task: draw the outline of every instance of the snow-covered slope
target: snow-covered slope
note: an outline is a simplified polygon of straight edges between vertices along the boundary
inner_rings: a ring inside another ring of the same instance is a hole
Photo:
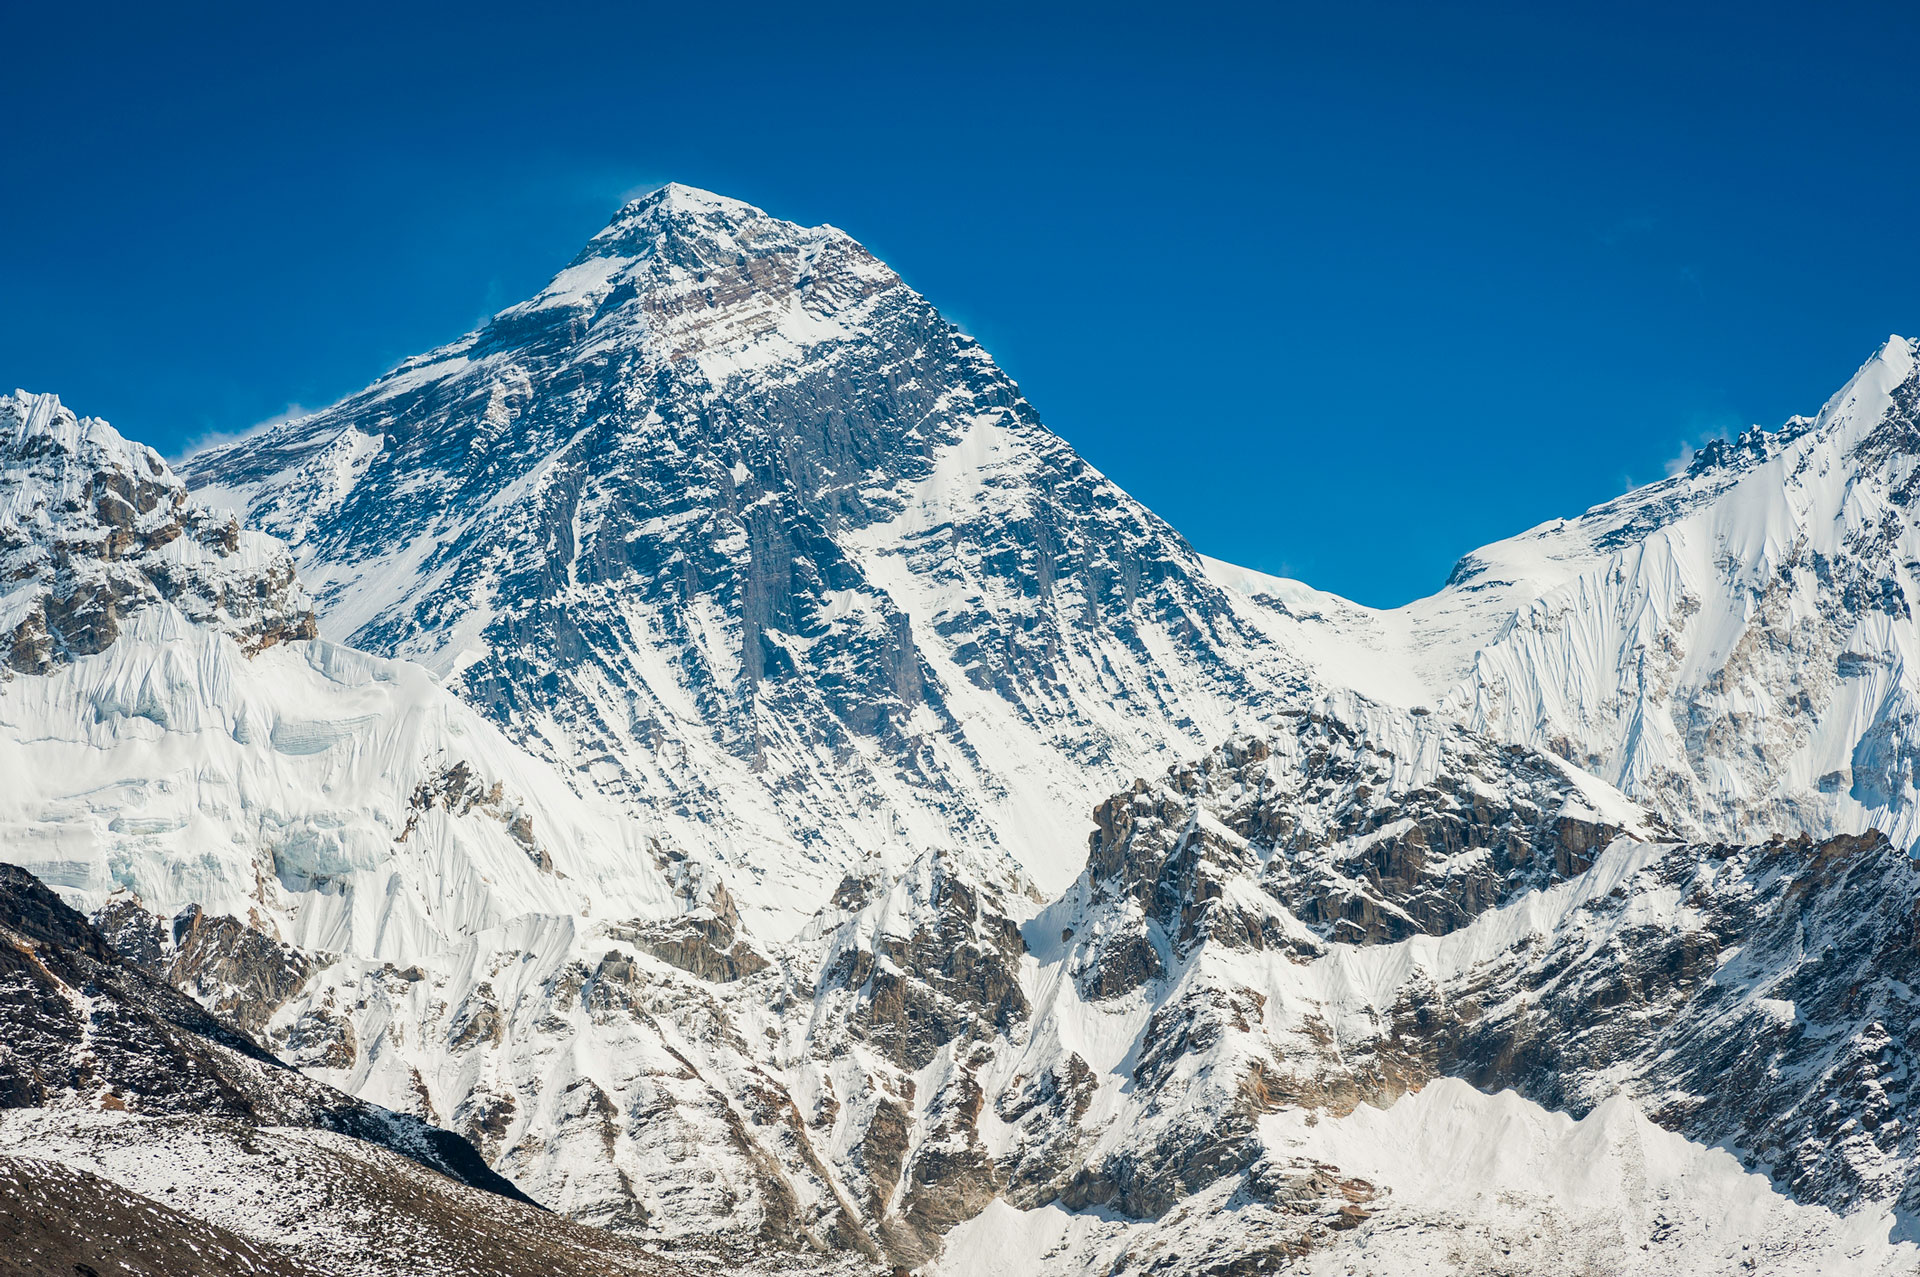
[[[1677,828],[1740,839],[1805,830],[1817,834],[1879,828],[1909,847],[1920,837],[1914,600],[1920,593],[1920,535],[1912,505],[1920,486],[1920,382],[1913,341],[1892,337],[1814,417],[1708,444],[1683,472],[1572,518],[1557,520],[1465,556],[1439,594],[1383,614],[1219,563],[1209,568],[1275,636],[1307,653],[1328,653],[1318,672],[1399,704],[1431,703],[1491,736],[1553,751],[1651,805]]]
[[[1697,834],[1885,827],[1904,838],[1912,800],[1904,645],[1914,357],[1894,343],[1818,418],[1709,451],[1688,474],[1468,558],[1442,594],[1391,614],[1202,558],[1049,433],[988,356],[842,232],[789,225],[739,202],[672,186],[627,206],[542,293],[328,410],[192,459],[195,489],[288,540],[332,643],[307,638],[285,549],[240,533],[182,590],[161,506],[185,529],[218,527],[145,450],[23,399],[64,452],[15,447],[1,550],[32,566],[0,701],[0,853],[54,879],[138,960],[238,1018],[319,1079],[456,1129],[540,1202],[630,1236],[735,1255],[808,1247],[875,1264],[990,1263],[998,1238],[1033,1241],[1039,1271],[1107,1271],[1126,1252],[1183,1273],[1398,1256],[1441,1229],[1477,1229],[1458,1270],[1501,1272],[1500,1246],[1602,1268],[1644,1243],[1654,1272],[1719,1262],[1734,1235],[1812,1272],[1835,1256],[1909,1264],[1886,1240],[1889,1211],[1912,1212],[1919,1155],[1898,1116],[1910,1067],[1913,875],[1884,839],[1713,846]],[[1444,1183],[1438,1144],[1402,1166],[1380,1158],[1381,1122],[1430,1125],[1503,1186],[1579,1149],[1646,1176],[1597,1205],[1549,1181],[1521,1204]],[[127,515],[95,495],[140,467],[168,495]],[[86,625],[96,581],[113,580],[113,626]],[[1473,1101],[1446,1078],[1523,1098]],[[1499,1123],[1534,1150],[1503,1161]]]
[[[10,859],[92,905],[123,889],[168,913],[193,904],[217,913],[275,912],[286,939],[309,950],[416,956],[433,938],[474,933],[531,911],[572,918],[596,908],[657,917],[678,911],[665,876],[648,861],[643,831],[579,797],[419,669],[306,638],[312,624],[283,546],[189,503],[183,486],[151,450],[127,443],[103,422],[77,419],[50,396],[0,399],[16,428],[0,437],[0,532],[19,571],[7,605],[28,615],[23,631],[51,635],[44,658],[0,681],[0,760],[11,782],[0,793],[0,835]],[[71,625],[36,626],[84,594],[102,601],[84,644]]]
[[[204,499],[232,504],[292,545],[329,637],[424,663],[583,788],[618,795],[695,858],[714,861],[740,907],[768,934],[791,933],[847,875],[900,869],[925,852],[963,847],[1012,860],[1049,891],[1078,872],[1088,809],[1118,783],[1213,744],[1307,682],[1300,665],[1235,612],[1186,543],[1053,436],[990,357],[842,231],[786,224],[738,201],[671,185],[627,206],[542,293],[326,411],[191,459],[185,471]]]
[[[0,822],[10,859],[94,905],[123,889],[168,914],[193,904],[213,913],[275,912],[285,940],[315,952],[355,951],[369,958],[414,960],[443,938],[486,931],[525,914],[662,916],[679,911],[666,878],[648,857],[643,832],[582,800],[416,667],[372,658],[319,640],[285,644],[249,659],[233,641],[157,607],[125,622],[118,642],[47,675],[0,684],[0,761],[13,781],[0,796]]]
[[[1291,1111],[1262,1119],[1271,1144],[1299,1162],[1303,1185],[1319,1168],[1339,1168],[1318,1248],[1270,1253],[1269,1269],[1326,1277],[1492,1277],[1496,1274],[1567,1277],[1616,1272],[1666,1277],[1743,1277],[1757,1271],[1793,1277],[1911,1273],[1920,1261],[1920,1249],[1887,1240],[1896,1223],[1884,1209],[1845,1217],[1794,1202],[1723,1150],[1705,1147],[1653,1125],[1621,1096],[1607,1101],[1582,1120],[1551,1112],[1510,1091],[1488,1096],[1455,1079],[1441,1079],[1381,1110],[1365,1104],[1344,1117]],[[942,1277],[1015,1277],[1033,1271],[1034,1256],[1048,1256],[1051,1272],[1099,1275],[1205,1249],[1230,1257],[1242,1213],[1228,1195],[1215,1215],[1180,1228],[1048,1208],[1023,1212],[998,1203],[954,1232],[935,1271]]]

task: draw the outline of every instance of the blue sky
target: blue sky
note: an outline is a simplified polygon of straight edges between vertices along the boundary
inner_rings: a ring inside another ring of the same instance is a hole
[[[1920,185],[1913,89],[1920,22],[1912,5],[1455,5],[916,7],[392,5],[179,10],[14,4],[0,19],[10,69],[0,80],[0,382],[50,391],[164,450],[354,391],[399,358],[451,338],[536,289],[628,194],[671,178],[745,198],[789,219],[846,227],[985,343],[1059,432],[1208,552],[1382,605],[1432,591],[1462,551],[1657,478],[1691,442],[1816,408],[1888,333],[1920,330]]]

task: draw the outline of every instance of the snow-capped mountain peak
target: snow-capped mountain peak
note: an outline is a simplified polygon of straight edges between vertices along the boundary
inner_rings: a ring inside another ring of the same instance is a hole
[[[606,255],[637,257],[660,251],[663,242],[696,242],[706,237],[711,242],[723,242],[747,226],[772,220],[761,207],[679,182],[669,182],[623,204],[586,245],[579,256]]]
[[[736,218],[768,216],[763,210],[742,200],[676,181],[670,181],[627,201],[615,215],[616,221],[647,210],[657,210],[673,212],[717,212]]]
[[[691,848],[710,848],[742,909],[799,926],[848,873],[899,869],[933,848],[970,847],[1056,886],[1079,870],[1089,808],[1105,788],[1209,743],[1307,681],[1298,663],[1238,614],[1185,542],[1054,437],[988,355],[842,231],[784,223],[740,202],[673,186],[626,206],[540,294],[324,412],[192,459],[187,470],[206,497],[234,503],[293,545],[330,635],[427,664],[584,785],[621,793]]]
[[[865,333],[866,301],[876,292],[898,285],[897,277],[846,235],[830,227],[802,228],[772,218],[749,204],[673,183],[626,205],[536,297],[503,311],[477,336],[476,346],[539,344],[557,337],[587,353],[601,347],[645,346],[672,363],[691,359],[711,380],[720,381],[738,371],[761,371],[802,358],[809,346],[858,339]],[[555,333],[556,315],[567,327]]]
[[[62,404],[57,393],[36,394],[18,388],[9,396],[0,396],[0,402],[8,405],[4,418],[10,437],[6,444],[9,454],[24,457],[44,452],[55,452],[70,455],[101,467],[157,475],[165,468],[157,453],[149,447],[125,439],[107,423],[96,418],[80,418]]]
[[[1912,346],[1895,339],[1818,416],[1707,448],[1683,474],[1472,554],[1439,596],[1387,614],[1200,556],[1053,435],[988,355],[847,236],[673,186],[625,206],[544,291],[333,407],[193,458],[191,481],[289,542],[332,640],[246,646],[221,618],[144,598],[134,622],[0,680],[0,840],[131,951],[325,1081],[458,1129],[502,1172],[571,1217],[663,1243],[825,1251],[952,1271],[1225,1272],[1394,1266],[1437,1234],[1463,1272],[1506,1272],[1515,1249],[1565,1270],[1742,1271],[1756,1259],[1793,1271],[1912,1266],[1887,1213],[1917,1196],[1915,1138],[1900,1121],[1913,1027],[1915,875],[1886,836],[1920,819],[1920,703],[1911,678],[1917,384]],[[84,597],[64,537],[88,572],[126,563],[115,533],[168,535],[167,520],[126,517],[115,465],[60,480],[91,434],[23,399],[9,456],[4,553],[21,555],[29,605]],[[1589,1165],[1637,1179],[1594,1206],[1586,1171],[1539,1184],[1541,1166]],[[1739,848],[1688,835],[1836,829]],[[197,509],[161,467],[152,508]],[[1456,1186],[1456,1149],[1495,1191]],[[1443,1078],[1520,1094],[1483,1102]]]

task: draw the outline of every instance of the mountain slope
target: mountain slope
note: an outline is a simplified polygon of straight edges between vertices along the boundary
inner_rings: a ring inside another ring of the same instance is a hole
[[[1624,1099],[1613,1099],[1579,1121],[1541,1108],[1511,1091],[1487,1096],[1458,1081],[1442,1079],[1380,1110],[1365,1104],[1346,1116],[1292,1115],[1270,1119],[1273,1147],[1291,1161],[1292,1174],[1263,1176],[1286,1194],[1294,1229],[1248,1232],[1249,1194],[1225,1184],[1169,1224],[1048,1208],[1019,1212],[999,1203],[950,1235],[947,1251],[932,1271],[943,1277],[1014,1277],[1032,1271],[1032,1256],[1045,1255],[1048,1272],[1099,1277],[1118,1272],[1289,1272],[1325,1277],[1400,1277],[1412,1273],[1460,1277],[1581,1277],[1622,1272],[1655,1277],[1744,1277],[1748,1274],[1909,1274],[1917,1262],[1912,1247],[1887,1245],[1888,1218],[1868,1211],[1844,1219],[1780,1196],[1763,1176],[1744,1172],[1732,1157],[1653,1126]],[[1316,1177],[1334,1182],[1334,1199],[1316,1220],[1310,1193]]]
[[[333,408],[188,460],[184,471],[204,499],[240,506],[250,522],[288,540],[317,598],[325,634],[425,664],[582,786],[617,794],[719,870],[739,905],[775,935],[799,927],[846,873],[901,868],[927,850],[965,847],[1012,860],[1049,890],[1073,877],[1091,803],[1136,772],[1206,747],[1308,681],[1298,665],[1239,617],[1182,540],[1054,437],[983,351],[843,232],[786,224],[740,202],[673,185],[628,205],[544,291],[451,346],[420,356]]]
[[[296,637],[265,648],[232,631],[229,612],[192,613],[153,583],[161,569],[92,531],[85,502],[50,520],[68,491],[183,490],[154,454],[42,397],[0,400],[24,428],[0,433],[0,510],[29,513],[0,527],[24,562],[52,562],[74,579],[117,579],[113,626],[84,652],[69,644],[41,672],[15,671],[0,682],[0,852],[96,914],[122,952],[269,1038],[277,1049],[357,1096],[461,1129],[487,1143],[502,1111],[490,1069],[446,1045],[450,1035],[481,1036],[499,991],[524,987],[537,1007],[572,960],[571,941],[610,927],[644,940],[651,926],[725,904],[628,818],[582,797],[415,667]],[[250,558],[223,561],[238,596],[302,600],[278,542],[249,533]],[[558,1061],[532,1040],[529,1088],[555,1081],[550,1104],[566,1110],[565,1082],[599,1069],[597,1057]],[[577,1167],[523,1145],[536,1192],[558,1196]],[[589,1138],[586,1175],[605,1164],[597,1110],[576,1114]],[[151,506],[189,527],[212,516],[169,498]],[[688,1097],[693,1110],[711,1110],[712,1094]],[[24,1082],[32,1096],[61,1086]]]
[[[332,1130],[382,1144],[464,1184],[526,1202],[514,1185],[489,1170],[466,1142],[414,1118],[374,1108],[282,1064],[241,1033],[209,1015],[198,1003],[126,962],[94,928],[33,876],[13,865],[0,865],[0,1024],[4,1024],[5,1053],[0,1058],[0,1094],[8,1108],[79,1110],[218,1118],[266,1126],[298,1126]]]
[[[1017,1255],[1044,1253],[1051,1272],[1404,1272],[1505,1273],[1914,1271],[1920,1260],[1908,1237],[1920,1159],[1901,1113],[1920,1036],[1909,970],[1920,873],[1880,835],[1735,848],[1614,838],[1581,873],[1522,893],[1451,931],[1371,944],[1324,942],[1292,911],[1297,844],[1268,818],[1255,777],[1292,770],[1278,742],[1238,741],[1157,788],[1115,797],[1136,815],[1078,886],[1031,926],[1040,967],[1032,1026],[981,1082],[1002,1120],[988,1146],[1014,1172],[1008,1192],[950,1235],[936,1272],[1012,1272]],[[1113,983],[1114,937],[1142,931],[1137,883],[1155,884],[1145,928],[1159,967]],[[1501,845],[1507,817],[1495,807],[1483,843]]]
[[[9,1241],[4,1270],[40,1273],[96,1271],[401,1275],[429,1271],[532,1275],[580,1265],[604,1272],[667,1273],[673,1268],[612,1236],[571,1225],[539,1209],[511,1183],[490,1171],[470,1144],[415,1117],[376,1108],[286,1067],[238,1029],[122,957],[101,933],[29,873],[0,864],[0,1235]]]
[[[1555,752],[1654,807],[1676,828],[1730,839],[1882,829],[1903,846],[1920,839],[1920,790],[1916,790],[1916,633],[1911,601],[1920,595],[1920,540],[1912,505],[1920,478],[1920,382],[1913,341],[1893,337],[1816,416],[1708,444],[1683,472],[1572,518],[1555,521],[1463,557],[1443,591],[1384,614],[1220,564],[1214,573],[1256,608],[1276,637],[1306,651],[1372,651],[1392,675],[1348,674],[1347,680],[1401,704],[1425,700],[1491,736]]]

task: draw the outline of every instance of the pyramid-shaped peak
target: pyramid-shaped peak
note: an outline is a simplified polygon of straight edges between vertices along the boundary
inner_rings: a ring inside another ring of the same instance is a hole
[[[743,201],[677,182],[669,182],[629,201],[612,218],[615,225],[642,217],[664,213],[717,214],[734,220],[767,216],[764,211]]]
[[[698,255],[701,245],[729,244],[740,234],[789,225],[776,221],[756,206],[706,190],[671,182],[625,203],[589,242],[576,263],[596,257],[652,256],[663,252],[671,258],[692,249]]]

